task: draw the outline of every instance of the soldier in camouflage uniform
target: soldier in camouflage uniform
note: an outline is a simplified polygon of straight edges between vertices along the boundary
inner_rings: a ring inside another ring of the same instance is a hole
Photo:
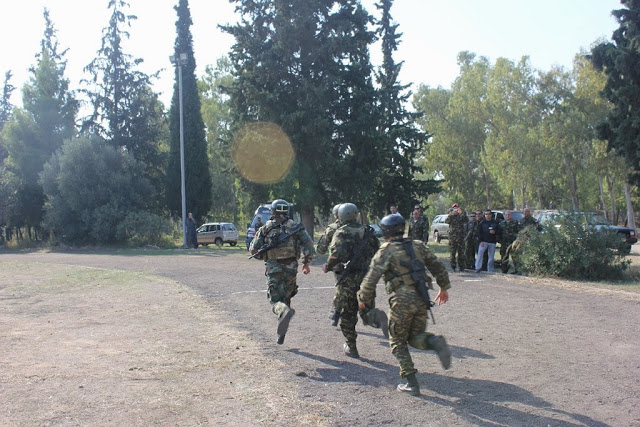
[[[323,235],[321,236],[316,245],[316,252],[322,255],[326,254],[334,234],[341,224],[339,220],[338,211],[340,204],[333,206],[332,213],[334,217],[334,222],[329,224],[326,228]],[[340,310],[338,306],[336,305],[338,300],[338,293],[337,290],[332,302],[332,308],[330,318],[332,321],[332,326],[336,326],[338,323]],[[336,282],[340,272],[336,270]]]
[[[343,348],[346,355],[355,358],[359,357],[356,342],[357,335],[356,328],[358,313],[358,303],[356,295],[361,281],[366,273],[371,259],[379,247],[379,242],[372,229],[357,222],[358,211],[356,205],[349,203],[340,204],[338,212],[339,218],[342,225],[334,234],[330,247],[330,255],[323,267],[323,272],[334,271],[339,265],[341,269],[346,264],[337,287],[337,302],[336,306],[340,308],[340,328],[345,338]],[[384,327],[385,333],[387,322],[386,315],[380,309],[371,314],[377,314],[377,320],[373,326]]]
[[[380,223],[386,242],[380,248],[372,260],[367,274],[362,281],[358,295],[359,304],[362,309],[370,306],[374,302],[376,285],[380,278],[384,277],[386,293],[392,295],[389,299],[389,330],[391,351],[400,364],[400,374],[408,383],[398,385],[397,390],[419,396],[420,391],[415,368],[407,345],[423,350],[435,350],[444,368],[449,369],[451,362],[451,353],[444,337],[426,332],[427,320],[430,303],[421,296],[419,289],[421,285],[426,293],[426,280],[430,283],[431,279],[427,274],[426,268],[434,275],[440,289],[434,301],[439,305],[448,302],[448,290],[451,286],[446,268],[424,243],[416,240],[404,239],[403,234],[405,222],[400,214],[385,216]]]
[[[537,220],[531,216],[531,212],[529,208],[525,208],[523,211],[524,216],[523,217],[520,221],[520,230],[524,229],[525,227],[530,225],[533,226],[539,231],[541,230],[541,227]]]
[[[500,224],[501,236],[500,242],[501,244],[500,250],[501,260],[501,269],[503,273],[507,273],[509,268],[509,247],[515,240],[520,229],[518,221],[514,220],[512,217],[511,211],[507,210],[505,213],[505,220]]]
[[[465,248],[464,253],[465,263],[464,268],[469,269],[475,269],[475,255],[477,252],[477,226],[478,222],[477,217],[475,212],[471,212],[469,216],[470,220],[467,225],[466,229],[465,240]]]
[[[411,220],[409,222],[408,236],[414,240],[420,240],[427,244],[429,235],[429,222],[427,217],[422,212],[420,205],[415,205]]]
[[[296,281],[298,261],[302,253],[304,257],[302,272],[307,275],[310,271],[309,265],[313,258],[314,252],[313,241],[307,232],[303,228],[282,243],[263,253],[261,257],[265,262],[267,282],[267,296],[272,306],[272,312],[278,316],[277,339],[277,344],[283,344],[290,321],[295,313],[294,309],[290,307],[292,297],[296,295],[298,288]],[[289,217],[290,206],[285,200],[274,200],[271,207],[272,217],[256,233],[249,247],[251,254],[256,254],[261,247],[269,244],[283,234],[291,234],[293,228],[297,226]]]
[[[456,267],[459,267],[460,271],[464,271],[465,262],[464,258],[465,242],[464,243],[465,235],[464,231],[465,226],[468,222],[468,218],[456,202],[452,207],[452,212],[447,217],[445,221],[449,226],[449,239],[450,261],[452,270],[455,271]]]

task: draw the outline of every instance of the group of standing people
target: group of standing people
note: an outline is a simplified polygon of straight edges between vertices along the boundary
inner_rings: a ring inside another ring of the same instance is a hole
[[[516,240],[520,232],[528,226],[533,226],[539,230],[539,226],[537,222],[532,216],[529,208],[525,208],[523,212],[524,216],[519,222],[513,219],[511,211],[505,211],[505,219],[499,223],[494,217],[494,213],[490,210],[471,212],[469,217],[458,204],[454,203],[445,222],[449,224],[449,243],[451,268],[454,272],[457,268],[462,272],[466,269],[473,269],[477,274],[486,267],[487,272],[494,272],[496,244],[500,242],[501,267],[502,273],[508,273],[510,266],[509,260],[513,252],[513,244]]]
[[[415,368],[408,350],[409,345],[419,349],[435,351],[445,369],[450,367],[451,353],[444,337],[426,332],[428,313],[433,304],[442,304],[448,301],[449,278],[445,267],[420,239],[404,238],[406,222],[399,213],[390,213],[379,222],[385,242],[381,245],[370,226],[360,224],[358,207],[352,203],[342,203],[333,208],[334,222],[329,224],[314,250],[312,237],[289,218],[289,204],[282,199],[272,202],[272,218],[256,232],[249,249],[253,256],[258,256],[265,261],[267,281],[267,295],[274,313],[278,316],[277,343],[282,345],[290,322],[295,312],[291,305],[291,299],[297,292],[296,277],[299,257],[304,256],[302,273],[309,274],[309,265],[315,253],[328,253],[327,262],[321,267],[324,273],[333,272],[336,288],[332,304],[331,320],[333,325],[338,325],[344,337],[343,351],[348,357],[358,358],[356,326],[359,314],[364,324],[380,329],[389,340],[392,353],[400,364],[400,375],[407,381],[396,388],[400,391],[415,395],[420,394]],[[381,277],[385,279],[385,291],[390,295],[388,315],[375,307],[376,285]],[[428,290],[431,280],[428,271],[433,274],[440,289],[434,301],[429,301]],[[416,229],[423,226],[419,215],[411,225]]]

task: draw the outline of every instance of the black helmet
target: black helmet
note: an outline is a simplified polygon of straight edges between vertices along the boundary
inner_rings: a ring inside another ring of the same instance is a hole
[[[399,213],[386,215],[379,223],[382,233],[385,238],[388,237],[402,236],[404,234],[405,226],[405,220]]]
[[[352,203],[345,203],[340,205],[338,211],[338,215],[340,222],[345,223],[352,222],[357,220],[358,209],[356,205]]]
[[[284,216],[289,216],[289,212],[290,206],[288,202],[282,199],[278,199],[273,201],[271,205],[271,209],[272,215],[280,214]]]

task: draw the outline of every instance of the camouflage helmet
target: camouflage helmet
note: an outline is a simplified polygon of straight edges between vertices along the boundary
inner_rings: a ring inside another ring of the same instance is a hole
[[[356,205],[352,203],[344,203],[339,206],[338,212],[338,216],[339,220],[343,223],[353,222],[357,220],[358,209]]]
[[[271,205],[271,209],[272,215],[280,214],[284,216],[289,216],[289,214],[290,206],[288,202],[282,199],[278,199],[273,201]]]
[[[390,214],[385,216],[379,223],[382,233],[385,238],[389,237],[400,236],[404,235],[405,225],[405,221],[403,217],[398,213],[394,214]]]
[[[338,211],[341,204],[337,204],[333,207],[332,212],[332,213],[334,216],[338,216]]]

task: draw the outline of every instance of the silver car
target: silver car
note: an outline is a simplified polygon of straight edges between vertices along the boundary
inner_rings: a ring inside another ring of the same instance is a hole
[[[223,245],[223,243],[227,243],[231,246],[236,246],[238,241],[238,231],[236,227],[233,223],[228,223],[222,222],[220,223],[208,223],[204,224],[197,229],[197,238],[198,244],[205,245],[213,243],[219,246]]]
[[[440,243],[442,239],[449,239],[449,225],[445,221],[448,215],[445,214],[435,216],[430,228],[433,238],[436,242]]]

